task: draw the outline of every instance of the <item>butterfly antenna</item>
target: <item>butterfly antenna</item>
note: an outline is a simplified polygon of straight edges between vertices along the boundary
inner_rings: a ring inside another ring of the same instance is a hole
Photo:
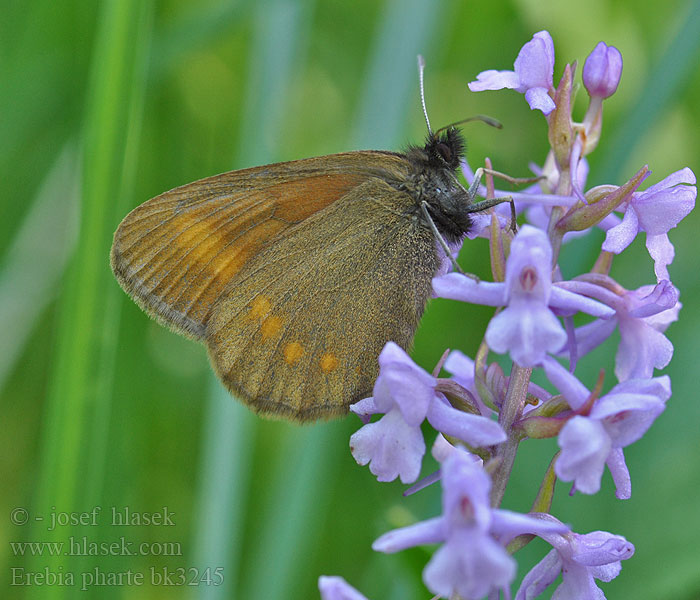
[[[443,131],[456,126],[462,124],[472,121],[480,121],[486,123],[486,124],[495,128],[502,129],[503,125],[496,119],[485,115],[476,115],[449,124],[441,128],[435,132],[435,136]]]
[[[422,107],[428,130],[430,136],[432,137],[433,133],[430,124],[426,107],[424,89],[424,77],[425,61],[422,55],[418,55],[419,83],[420,81],[420,94]]]

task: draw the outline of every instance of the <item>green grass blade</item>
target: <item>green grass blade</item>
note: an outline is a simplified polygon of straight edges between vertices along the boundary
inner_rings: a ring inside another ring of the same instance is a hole
[[[69,268],[62,296],[53,370],[50,380],[43,434],[39,479],[34,504],[34,513],[48,515],[53,505],[59,511],[86,511],[91,500],[85,497],[86,471],[93,448],[90,443],[96,408],[108,401],[105,389],[99,385],[99,378],[110,366],[114,336],[105,340],[102,334],[114,328],[113,320],[118,319],[118,311],[104,312],[111,304],[108,298],[118,292],[111,276],[108,259],[112,233],[120,210],[118,196],[123,187],[124,169],[136,147],[128,136],[135,98],[131,93],[146,32],[150,3],[137,0],[109,0],[103,4],[96,35],[91,78],[89,85],[83,137],[81,221],[76,252]],[[46,524],[35,523],[34,538],[65,541],[71,532],[70,528],[46,533]],[[52,572],[80,562],[62,554],[33,567],[43,567],[47,561]],[[56,586],[35,590],[41,598],[61,598],[70,595],[71,588]]]
[[[429,62],[429,51],[432,46],[437,27],[441,22],[446,3],[442,2],[433,3],[420,0],[392,0],[386,3],[375,40],[363,93],[358,109],[353,130],[351,145],[358,148],[381,148],[394,146],[402,130],[406,109],[413,109],[420,115],[420,101],[418,81],[417,54],[425,54]]]
[[[79,188],[76,149],[71,143],[65,145],[43,182],[22,225],[14,236],[0,273],[0,331],[4,332],[0,340],[0,390],[23,350],[25,344],[43,311],[55,297],[59,281],[75,246],[78,222],[77,211]]]
[[[250,0],[220,0],[219,3],[210,7],[197,3],[173,24],[158,33],[152,54],[151,71],[151,77],[156,83],[191,54],[231,34],[231,30],[234,25],[245,20],[251,4]]]
[[[203,452],[199,473],[198,500],[195,508],[196,536],[194,541],[193,562],[203,574],[207,569],[212,571],[223,566],[224,576],[222,584],[218,586],[198,586],[192,593],[193,597],[208,600],[231,598],[237,584],[237,574],[230,566],[239,564],[243,551],[243,529],[248,501],[247,494],[249,490],[256,418],[245,406],[233,399],[220,383],[212,377],[202,442]]]
[[[318,537],[329,503],[329,497],[334,485],[334,466],[348,442],[337,435],[343,429],[337,424],[315,424],[310,428],[288,427],[286,436],[276,440],[276,448],[279,458],[274,470],[267,477],[268,492],[266,505],[261,512],[260,525],[250,543],[251,565],[243,580],[239,598],[275,598],[279,599],[299,597],[299,585],[321,574],[309,573],[306,568],[308,556],[314,553],[313,543]]]

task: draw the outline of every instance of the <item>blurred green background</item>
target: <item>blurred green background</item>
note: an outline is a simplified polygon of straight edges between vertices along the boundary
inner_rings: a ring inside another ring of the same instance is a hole
[[[258,419],[224,393],[209,371],[204,348],[173,334],[148,319],[119,289],[108,268],[112,230],[131,208],[162,191],[211,174],[263,163],[363,148],[398,149],[426,135],[418,97],[416,54],[426,56],[426,100],[434,127],[481,112],[503,121],[502,132],[476,124],[466,126],[472,165],[490,156],[498,170],[527,176],[529,161],[542,162],[547,146],[543,117],[514,92],[469,93],[465,84],[486,68],[510,69],[520,47],[542,28],[551,31],[556,51],[555,80],[567,61],[583,60],[600,39],[621,49],[625,63],[620,91],[607,102],[602,144],[592,157],[590,183],[621,183],[646,162],[653,171],[651,183],[686,165],[698,172],[700,117],[700,2],[641,0],[541,1],[313,0],[99,0],[3,1],[0,6],[0,398],[2,415],[0,528],[3,598],[317,598],[317,576],[340,573],[372,599],[428,599],[419,575],[430,554],[423,548],[388,556],[371,552],[371,541],[390,528],[439,514],[438,488],[404,499],[400,483],[380,484],[349,455],[348,438],[360,425],[356,418],[304,427]],[[697,212],[670,234],[678,255],[670,271],[684,304],[680,321],[668,330],[677,352],[668,370],[675,394],[648,436],[626,451],[634,488],[631,501],[616,501],[607,474],[600,495],[568,497],[565,485],[558,488],[553,512],[580,532],[602,529],[625,535],[638,549],[617,580],[604,586],[608,598],[700,599],[700,465],[698,375],[693,366],[700,328]],[[447,346],[473,354],[492,311],[437,299],[431,303],[418,334],[414,356],[429,371]],[[526,441],[504,504],[510,509],[528,510],[555,443]],[[53,556],[21,556],[16,542],[61,542],[67,545],[124,543],[139,555]],[[629,288],[653,281],[653,270],[642,239],[614,264],[613,275]],[[596,233],[563,250],[565,277],[590,268],[603,236]],[[579,373],[588,385],[603,366],[611,387],[615,339],[585,359]],[[122,527],[111,525],[111,510],[167,514],[166,524]],[[467,270],[488,276],[488,247],[481,239],[468,245],[459,258]],[[523,552],[519,576],[549,549],[535,542]],[[583,117],[585,93],[580,93],[576,116]],[[95,519],[78,517],[101,506]]]

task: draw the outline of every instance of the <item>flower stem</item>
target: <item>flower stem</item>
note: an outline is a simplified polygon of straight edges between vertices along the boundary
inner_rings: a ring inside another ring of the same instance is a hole
[[[526,398],[529,381],[532,372],[532,368],[521,367],[514,364],[511,373],[507,393],[499,417],[499,422],[508,435],[508,439],[498,448],[497,457],[500,461],[497,468],[492,477],[493,483],[491,494],[491,503],[493,507],[497,507],[501,504],[514,462],[518,446],[522,438],[521,432],[514,430],[513,425],[521,414]]]

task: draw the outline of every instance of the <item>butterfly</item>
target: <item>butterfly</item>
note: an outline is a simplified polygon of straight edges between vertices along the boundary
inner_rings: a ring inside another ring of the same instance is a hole
[[[423,100],[421,64],[421,96],[429,134],[423,146],[411,146],[404,152],[356,151],[237,170],[207,178],[165,192],[132,210],[116,229],[111,253],[111,267],[121,286],[145,312],[173,330],[205,344],[215,372],[231,393],[261,415],[304,421],[344,415],[350,405],[371,394],[378,371],[377,357],[388,340],[408,350],[429,296],[433,277],[447,269],[453,254],[472,227],[472,213],[488,209],[504,199],[474,202],[479,178],[466,190],[455,176],[465,151],[465,139],[453,125],[432,132]]]

